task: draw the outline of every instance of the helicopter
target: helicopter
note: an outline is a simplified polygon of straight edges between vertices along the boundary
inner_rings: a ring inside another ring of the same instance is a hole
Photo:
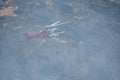
[[[26,33],[23,34],[27,40],[29,39],[33,39],[37,38],[46,39],[48,38],[59,41],[60,42],[64,42],[62,43],[66,42],[58,37],[66,31],[64,31],[56,27],[62,25],[69,23],[70,22],[64,22],[58,21],[56,22],[55,22],[49,25],[44,26],[43,29],[41,29],[39,33],[34,34],[30,34]]]

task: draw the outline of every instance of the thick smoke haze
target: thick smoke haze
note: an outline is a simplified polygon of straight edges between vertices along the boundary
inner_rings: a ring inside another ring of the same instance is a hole
[[[120,80],[120,0],[0,0],[0,80]],[[65,32],[59,36],[62,40],[57,39],[53,39],[49,37],[44,38],[40,38],[26,39],[24,33],[32,35],[38,34],[44,27],[60,21],[62,23],[67,22],[69,23],[59,25],[55,27]]]

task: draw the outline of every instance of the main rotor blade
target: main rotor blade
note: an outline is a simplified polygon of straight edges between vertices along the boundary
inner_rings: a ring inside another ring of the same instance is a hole
[[[50,27],[54,27],[62,25],[69,23],[70,22],[64,22],[60,23],[60,21],[58,21],[50,25],[45,26],[49,28]]]
[[[51,26],[55,26],[61,22],[59,21],[56,22],[52,24],[51,25]]]
[[[60,23],[55,26],[63,25],[68,23],[70,22],[62,22],[64,23]]]

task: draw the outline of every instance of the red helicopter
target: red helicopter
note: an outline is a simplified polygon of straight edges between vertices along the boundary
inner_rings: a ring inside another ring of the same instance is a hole
[[[58,21],[50,25],[45,26],[40,32],[40,33],[35,34],[31,35],[27,33],[22,34],[24,35],[26,39],[30,39],[39,38],[45,39],[49,37],[50,38],[54,39],[59,40],[58,37],[60,34],[64,33],[64,31],[58,31],[59,29],[54,27],[58,26],[69,23],[70,22],[66,22],[60,23],[62,22]]]

